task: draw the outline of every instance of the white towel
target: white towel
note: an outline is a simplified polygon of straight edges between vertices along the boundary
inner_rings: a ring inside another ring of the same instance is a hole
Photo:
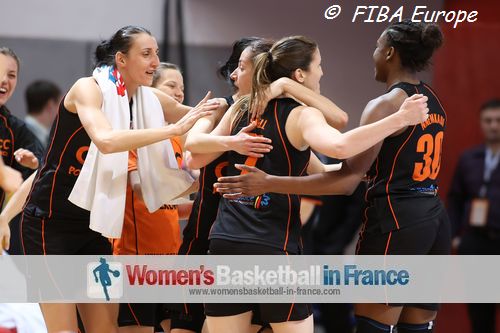
[[[83,209],[90,210],[90,229],[96,231],[109,238],[120,238],[123,225],[126,193],[128,158],[128,152],[105,154],[100,153],[95,144],[91,143],[84,165],[69,197],[70,201]],[[146,206],[151,213],[156,210],[166,203],[176,204],[175,198],[187,190],[193,182],[193,178],[186,172],[178,168],[173,148],[169,139],[146,147],[138,148],[138,168],[143,196]],[[103,97],[102,109],[113,129],[128,129],[130,125],[129,103],[125,87],[119,72],[112,67],[104,66],[94,70],[93,75],[101,90]],[[156,128],[162,127],[165,122],[162,108],[160,102],[149,87],[140,86],[133,97],[132,116],[133,129]]]

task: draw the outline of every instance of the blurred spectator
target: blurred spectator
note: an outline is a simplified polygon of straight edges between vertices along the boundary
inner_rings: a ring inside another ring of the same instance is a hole
[[[46,148],[47,146],[51,126],[57,114],[59,105],[61,98],[61,92],[58,86],[49,81],[43,80],[37,80],[28,85],[25,93],[25,97],[28,109],[27,112],[28,114],[25,118],[25,122],[28,127]]]
[[[457,254],[468,255],[500,255],[500,170],[498,166],[500,157],[500,99],[495,99],[487,102],[480,108],[480,123],[485,142],[464,152],[460,158],[456,168],[450,191],[448,195],[448,210],[456,239],[454,243],[458,245]],[[473,333],[495,333],[496,304],[469,304],[468,307]]]

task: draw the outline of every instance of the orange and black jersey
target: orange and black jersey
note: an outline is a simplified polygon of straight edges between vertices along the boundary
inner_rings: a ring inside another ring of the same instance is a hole
[[[227,165],[227,154],[223,153],[221,156],[204,167],[200,169],[199,185],[199,189],[196,195],[188,222],[183,231],[183,241],[179,250],[179,254],[197,254],[202,255],[207,253],[208,249],[208,235],[217,215],[218,206],[221,196],[214,189],[213,185],[219,177],[224,176]],[[232,96],[224,97],[230,107],[234,102]]]
[[[0,106],[0,153],[5,164],[21,172],[24,179],[28,178],[34,171],[18,164],[14,157],[14,153],[17,149],[22,148],[29,150],[37,157],[40,163],[41,163],[44,150],[42,145],[33,133],[28,129],[23,120],[22,120],[11,114],[9,110],[4,106]],[[5,194],[1,188],[0,190],[0,207],[2,207],[5,198]]]
[[[38,217],[77,221],[89,219],[89,212],[71,203],[68,199],[84,162],[91,140],[82,125],[77,114],[73,113],[64,108],[64,98],[60,104],[58,113],[51,130],[48,148],[43,162],[40,166],[25,207],[25,212],[32,216]]]
[[[301,252],[300,237],[301,224],[300,219],[300,197],[296,195],[267,193],[254,197],[245,197],[234,200],[221,199],[218,214],[210,235],[210,239],[222,239],[241,242],[260,244],[273,247],[294,254]],[[235,175],[241,172],[234,167],[236,163],[256,166],[267,173],[282,176],[299,176],[305,174],[310,156],[310,149],[300,151],[293,147],[286,136],[285,125],[290,112],[299,105],[294,99],[284,98],[270,101],[255,130],[255,135],[262,135],[272,140],[273,150],[260,159],[240,155],[232,151],[228,153],[228,164],[227,171],[228,175]],[[248,125],[248,118],[244,116],[232,130],[232,134],[236,134],[244,127]]]
[[[206,254],[208,250],[208,235],[217,215],[219,203],[221,197],[219,193],[215,192],[213,185],[219,177],[226,175],[225,171],[228,164],[227,159],[227,153],[224,153],[211,163],[200,169],[199,185],[199,189],[195,198],[188,222],[183,231],[183,241],[178,254]]]
[[[389,91],[399,88],[405,91],[408,96],[419,93],[428,97],[429,117],[427,121],[407,128],[404,132],[396,136],[386,138],[376,159],[368,173],[368,186],[366,197],[368,204],[376,209],[378,219],[388,224],[382,227],[383,231],[398,229],[404,224],[410,224],[431,218],[441,212],[441,205],[436,197],[438,186],[437,181],[441,163],[442,146],[446,124],[446,114],[438,98],[429,86],[422,82],[418,85],[402,82],[392,86]],[[419,201],[419,209],[415,209],[416,202],[409,200],[419,198],[424,199]],[[425,198],[434,198],[437,200],[425,200]]]

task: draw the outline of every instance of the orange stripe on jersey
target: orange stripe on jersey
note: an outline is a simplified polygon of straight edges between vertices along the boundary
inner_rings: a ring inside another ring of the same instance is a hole
[[[395,221],[397,229],[399,229],[399,223],[393,208],[390,197],[389,190],[389,185],[394,173],[395,166],[397,162],[397,159],[401,151],[409,140],[414,132],[416,128],[416,124],[407,138],[398,150],[394,159],[393,164],[391,171],[391,173],[386,185],[386,190],[387,198],[391,212],[392,215]]]
[[[42,242],[43,254],[45,255],[47,254],[46,251],[45,233],[45,220],[43,217],[41,221],[42,226],[41,230],[42,232]]]
[[[294,306],[294,303],[291,304],[291,305],[287,319],[287,321],[291,321],[290,320]]]
[[[205,184],[206,172],[206,168],[204,168],[203,171],[201,187],[200,187],[202,195],[200,200],[200,204],[199,206],[197,219],[196,230],[196,238],[200,237],[199,236],[199,228],[201,217],[201,213],[203,205],[203,191]]]
[[[11,136],[11,146],[13,151],[14,151],[15,143],[15,138],[13,132],[11,128],[8,124],[7,119],[5,116],[1,115],[0,116],[4,120],[5,126],[9,131]],[[13,162],[13,154],[11,154],[11,158],[9,162],[9,166],[11,166]]]
[[[63,159],[63,157],[69,144],[73,138],[79,131],[83,129],[83,126],[81,126],[70,136],[63,149],[60,156],[59,162],[56,169],[54,173],[51,191],[49,205],[49,219],[52,215],[52,208],[53,196],[55,185],[57,174],[58,172]]]
[[[447,115],[445,109],[441,103],[435,92],[434,93],[433,89],[425,84],[423,84],[425,88],[426,87],[429,90],[436,99],[441,108],[445,114],[446,119],[447,117]]]
[[[391,237],[392,235],[392,230],[389,234],[388,239],[387,241],[385,250],[384,255],[387,255],[389,246],[390,244]]]
[[[291,164],[291,162],[287,148],[281,131],[277,115],[277,101],[275,101],[274,111],[277,129],[286,155],[289,169],[288,171],[288,175],[291,176],[292,169]],[[286,251],[287,246],[288,242],[290,225],[291,219],[291,199],[290,194],[287,194],[288,200],[288,215],[287,228],[285,237],[285,241],[283,250]]]
[[[373,179],[368,182],[371,182],[372,184],[373,185],[369,187],[365,192],[365,201],[368,202],[368,195],[369,191],[375,187],[377,176],[378,178],[379,168],[378,169],[379,162],[379,158],[377,157],[375,161],[375,168],[376,170],[375,175]]]
[[[298,174],[301,176],[306,172],[308,165],[309,167],[310,162],[309,160],[305,165],[304,169]]]
[[[134,318],[134,321],[135,319],[137,325],[140,326],[141,326],[141,325],[137,317],[130,304],[131,303],[127,303],[128,306],[131,313]]]
[[[416,124],[407,138],[398,150],[395,157],[394,158],[393,165],[391,171],[391,173],[386,185],[386,191],[388,203],[391,211],[391,213],[395,221],[397,229],[399,229],[399,223],[398,221],[391,202],[389,191],[389,184],[392,179],[397,159],[401,151],[413,134],[416,128]],[[415,86],[416,93],[419,93],[418,89]]]
[[[23,251],[23,254],[26,255],[26,252],[24,244],[23,230],[24,222],[24,212],[22,212],[20,224],[20,229],[21,243]]]

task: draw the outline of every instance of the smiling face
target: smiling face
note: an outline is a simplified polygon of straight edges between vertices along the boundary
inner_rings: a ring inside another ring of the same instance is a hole
[[[161,70],[161,74],[159,79],[154,87],[162,91],[176,100],[177,102],[182,103],[184,99],[184,87],[183,76],[179,71],[175,69],[168,68]]]
[[[238,67],[231,73],[231,79],[234,80],[234,84],[238,89],[239,95],[245,95],[250,93],[252,84],[252,79],[254,67],[253,64],[253,55],[251,49],[251,47],[247,47],[240,55]]]
[[[125,86],[150,86],[152,83],[154,73],[159,64],[158,52],[159,52],[158,46],[155,38],[146,33],[141,33],[134,36],[131,46],[127,53],[118,52],[115,58],[116,64],[125,81]]]
[[[4,106],[13,94],[17,85],[18,71],[18,66],[16,60],[12,57],[4,54],[0,54],[0,106]]]

